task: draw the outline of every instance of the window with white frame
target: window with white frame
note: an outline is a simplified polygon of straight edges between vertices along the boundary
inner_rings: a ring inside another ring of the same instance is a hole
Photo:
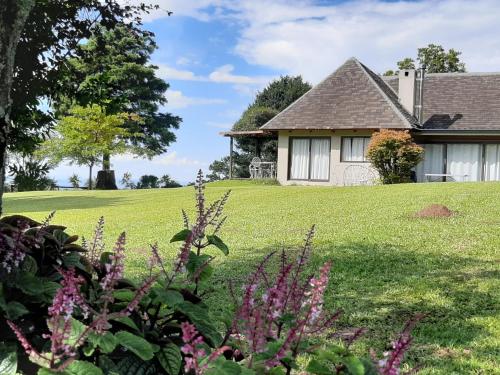
[[[301,138],[294,137],[290,139],[290,165],[289,176],[291,180],[301,180],[328,181],[330,173],[330,138],[321,137]]]
[[[368,145],[370,141],[370,137],[342,137],[341,152],[341,162],[368,162],[367,156],[367,151]]]

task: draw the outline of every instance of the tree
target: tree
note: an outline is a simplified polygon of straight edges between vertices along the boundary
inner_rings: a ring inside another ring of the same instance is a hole
[[[229,156],[225,156],[219,160],[215,160],[210,164],[209,169],[210,173],[206,175],[207,180],[210,182],[227,179],[229,178]]]
[[[310,89],[311,85],[303,80],[301,76],[283,76],[278,79],[271,82],[269,85],[256,95],[254,102],[244,111],[241,117],[233,126],[232,130],[236,131],[249,130],[257,130],[276,115],[294,102]],[[238,137],[236,140],[236,147],[241,152],[237,152],[233,155],[234,167],[234,176],[239,177],[249,177],[248,165],[253,156],[260,155],[265,159],[271,161],[276,160],[277,156],[277,143],[274,137],[263,138],[259,139],[248,137]]]
[[[13,184],[17,187],[17,191],[32,191],[52,189],[56,184],[55,181],[48,176],[51,166],[50,164],[32,155],[10,154],[9,173],[13,178]]]
[[[158,188],[159,186],[158,181],[159,183],[159,179],[157,176],[151,175],[144,175],[142,176],[141,176],[139,181],[136,186],[137,189],[147,189]]]
[[[5,172],[5,155],[7,147],[14,149],[20,144],[28,145],[32,135],[38,139],[37,131],[39,128],[35,114],[40,114],[38,107],[41,98],[50,98],[57,89],[57,78],[59,69],[81,40],[88,39],[97,21],[109,28],[119,23],[135,29],[140,27],[140,14],[153,8],[142,4],[132,6],[117,0],[1,0],[0,5],[0,78],[0,214]]]
[[[159,183],[161,188],[175,188],[182,187],[182,185],[176,181],[171,178],[168,174],[164,174],[159,180]]]
[[[299,76],[282,76],[278,79],[273,81],[263,90],[257,94],[254,103],[257,106],[267,107],[280,112],[293,103],[304,94],[311,89],[311,85],[307,82],[303,81],[303,77]]]
[[[80,186],[80,178],[75,172],[74,174],[70,176],[69,181],[72,187],[75,188],[79,188]]]
[[[91,39],[76,49],[75,56],[69,59],[61,84],[60,95],[55,103],[60,111],[64,111],[66,106],[76,103],[83,106],[95,104],[105,107],[108,114],[114,114],[123,112],[136,113],[141,121],[127,121],[124,126],[130,131],[130,137],[126,140],[130,146],[130,151],[139,156],[151,157],[163,153],[176,138],[171,129],[177,129],[181,121],[179,117],[159,111],[160,106],[166,103],[165,93],[169,86],[165,81],[156,76],[157,67],[149,63],[150,58],[156,47],[153,36],[147,31],[133,30],[123,25],[108,29],[100,25],[94,29]],[[110,170],[109,154],[103,154],[103,170]]]
[[[274,117],[279,112],[275,109],[254,104],[245,111],[240,119],[233,125],[233,131],[249,131],[258,129]],[[276,157],[277,144],[276,140],[271,137],[263,138],[238,137],[236,140],[236,144],[239,149],[245,153],[262,156],[265,160],[274,160]]]
[[[132,174],[129,172],[125,172],[122,177],[121,181],[120,181],[122,185],[129,189],[134,189],[135,187],[135,185],[132,180]]]
[[[0,215],[2,212],[1,198],[4,190],[5,174],[6,155],[9,133],[11,125],[11,118],[12,102],[11,91],[13,83],[13,79],[17,47],[27,19],[32,9],[35,4],[35,0],[3,0],[0,4],[0,108]]]
[[[55,128],[56,135],[42,145],[41,154],[46,156],[54,163],[59,163],[64,160],[67,160],[78,165],[85,165],[89,167],[89,180],[92,180],[92,170],[95,164],[99,162],[104,154],[119,154],[127,151],[127,146],[124,140],[130,136],[129,131],[124,128],[124,122],[132,116],[124,113],[112,115],[108,115],[103,107],[96,105],[92,105],[87,107],[75,106],[69,111],[69,115],[62,118],[58,123]],[[89,190],[93,187],[89,185]]]
[[[446,52],[444,48],[440,45],[430,44],[426,47],[418,48],[417,55],[417,61],[420,66],[425,65],[427,73],[446,73],[457,72],[462,73],[467,71],[464,63],[460,61],[461,52],[454,49],[450,49]],[[397,63],[399,70],[408,69],[415,69],[415,60],[411,58],[407,57]],[[383,74],[387,76],[397,74],[392,70],[388,70]]]
[[[422,160],[423,154],[423,148],[414,143],[408,131],[401,131],[383,129],[373,134],[368,146],[367,155],[370,161],[379,174],[383,183],[388,184],[411,182],[412,169]]]

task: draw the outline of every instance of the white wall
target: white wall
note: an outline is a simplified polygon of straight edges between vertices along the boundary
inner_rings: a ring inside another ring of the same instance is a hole
[[[278,181],[283,185],[324,185],[328,186],[335,185],[344,185],[344,172],[347,167],[351,165],[360,165],[371,169],[376,174],[369,163],[341,162],[341,137],[346,136],[371,136],[372,131],[364,130],[357,131],[347,130],[337,131],[321,130],[306,131],[300,130],[292,131],[280,131],[278,138],[278,151],[277,174]],[[310,137],[319,136],[323,137],[327,136],[331,138],[330,165],[330,180],[325,182],[311,181],[304,181],[288,180],[289,144],[289,138],[295,136]]]

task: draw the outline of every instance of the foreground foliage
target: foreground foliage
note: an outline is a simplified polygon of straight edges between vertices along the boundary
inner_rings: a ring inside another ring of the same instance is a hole
[[[410,342],[409,329],[405,330],[383,359],[374,363],[367,357],[359,359],[350,352],[349,346],[363,331],[357,330],[343,343],[321,347],[314,337],[331,330],[340,313],[323,313],[324,294],[327,288],[331,263],[326,261],[316,276],[308,277],[304,273],[312,248],[313,229],[309,232],[297,262],[289,260],[285,250],[280,255],[280,269],[273,282],[266,265],[275,254],[268,255],[250,277],[240,301],[237,293],[232,293],[236,302],[235,317],[229,312],[216,316],[202,300],[208,291],[214,257],[204,252],[211,245],[227,256],[230,251],[218,234],[226,219],[222,213],[230,192],[210,205],[205,202],[203,180],[200,173],[196,186],[196,216],[192,223],[183,210],[184,229],[174,236],[170,242],[183,242],[173,267],[167,267],[159,254],[157,243],[152,245],[148,276],[138,285],[124,278],[125,234],[120,234],[112,253],[106,252],[103,240],[104,220],[100,220],[91,241],[84,241],[82,246],[74,244],[78,237],[66,235],[63,227],[49,225],[50,217],[41,224],[20,215],[2,219],[2,290],[1,294],[2,324],[7,324],[18,339],[30,361],[40,367],[38,374],[171,374],[187,373],[202,374],[290,374],[297,366],[297,359],[307,353],[311,358],[307,370],[311,374],[339,373],[348,374],[396,374]],[[7,344],[2,347],[3,364],[10,367],[9,373],[16,374],[16,351]],[[17,289],[29,296],[22,304],[13,300]],[[24,354],[19,353],[21,367],[28,368]],[[221,324],[225,325],[225,334],[221,335]]]

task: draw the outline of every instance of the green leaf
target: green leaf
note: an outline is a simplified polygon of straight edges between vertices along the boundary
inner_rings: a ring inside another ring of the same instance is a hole
[[[19,274],[19,275],[16,281],[16,286],[20,289],[25,293],[29,295],[35,296],[43,293],[43,283],[40,278],[36,277],[30,273],[23,272]]]
[[[121,375],[154,375],[158,374],[156,367],[153,362],[149,361],[143,361],[135,356],[127,356],[117,364],[116,371]]]
[[[0,344],[0,374],[5,375],[16,375],[17,371],[17,353],[15,347],[10,348],[3,344]]]
[[[190,234],[191,234],[191,230],[187,229],[183,229],[172,237],[170,241],[171,242],[186,241]]]
[[[61,258],[63,259],[63,263],[67,268],[72,267],[78,268],[84,270],[86,270],[84,266],[81,262],[81,255],[77,252],[71,252],[66,254]]]
[[[184,301],[184,299],[181,293],[175,290],[166,290],[162,288],[155,288],[153,291],[156,296],[154,297],[153,302],[155,304],[161,303],[166,305],[166,306],[171,308],[176,306]]]
[[[209,342],[213,347],[219,346],[222,341],[222,337],[216,328],[210,323],[211,321],[207,310],[199,305],[195,305],[187,301],[177,305],[176,309],[181,312],[188,317],[191,322],[195,325],[197,329]]]
[[[90,362],[79,360],[75,360],[77,361],[74,361],[69,365],[65,371],[68,375],[103,375],[103,373],[101,369],[100,369]]]
[[[327,366],[321,362],[315,359],[311,359],[313,360],[310,360],[305,370],[309,373],[317,375],[330,375],[332,374],[332,370]]]
[[[173,343],[169,343],[161,349],[157,354],[156,352],[156,357],[165,371],[166,371],[168,375],[178,375],[180,371],[182,364],[182,355],[180,350],[177,345]]]
[[[216,235],[207,235],[207,239],[209,243],[209,244],[213,245],[223,252],[226,257],[229,253],[229,249],[225,243]]]
[[[113,352],[118,344],[118,340],[111,332],[107,332],[103,334],[99,334],[93,333],[88,336],[88,341],[92,343],[94,346],[99,347],[102,352],[107,354]]]
[[[349,356],[343,360],[343,362],[349,371],[350,374],[355,375],[364,375],[365,373],[365,368],[363,364],[360,359],[354,356]]]
[[[21,270],[30,274],[35,275],[38,270],[38,266],[36,261],[32,256],[28,255],[26,255],[22,264],[21,269]]]
[[[11,301],[3,306],[2,307],[6,314],[9,320],[15,320],[24,315],[28,313],[29,313],[29,311],[24,305],[20,303],[15,301]]]
[[[60,229],[56,229],[53,233],[54,238],[58,241],[61,245],[65,243],[65,242],[70,236]]]
[[[200,282],[203,282],[210,278],[213,272],[213,269],[208,263],[212,257],[206,254],[198,255],[191,251],[189,255],[188,261],[186,265],[186,269],[187,269],[190,275],[193,275],[197,272],[199,272],[198,279]],[[203,268],[200,272],[199,270],[202,266]]]
[[[222,357],[220,357],[210,365],[210,368],[206,371],[206,375],[241,375],[244,367],[236,362],[226,360]],[[254,372],[245,372],[246,375],[254,374]]]
[[[132,290],[126,289],[119,289],[121,290],[116,290],[113,292],[113,296],[118,300],[120,301],[124,301],[128,302],[132,301],[135,296],[135,294]]]
[[[125,325],[137,331],[139,331],[139,329],[133,320],[129,317],[117,317],[110,320],[115,321]]]
[[[119,344],[131,351],[143,360],[149,360],[153,358],[154,354],[153,349],[150,343],[143,338],[135,335],[126,331],[120,331],[115,334],[115,336],[118,340]]]

